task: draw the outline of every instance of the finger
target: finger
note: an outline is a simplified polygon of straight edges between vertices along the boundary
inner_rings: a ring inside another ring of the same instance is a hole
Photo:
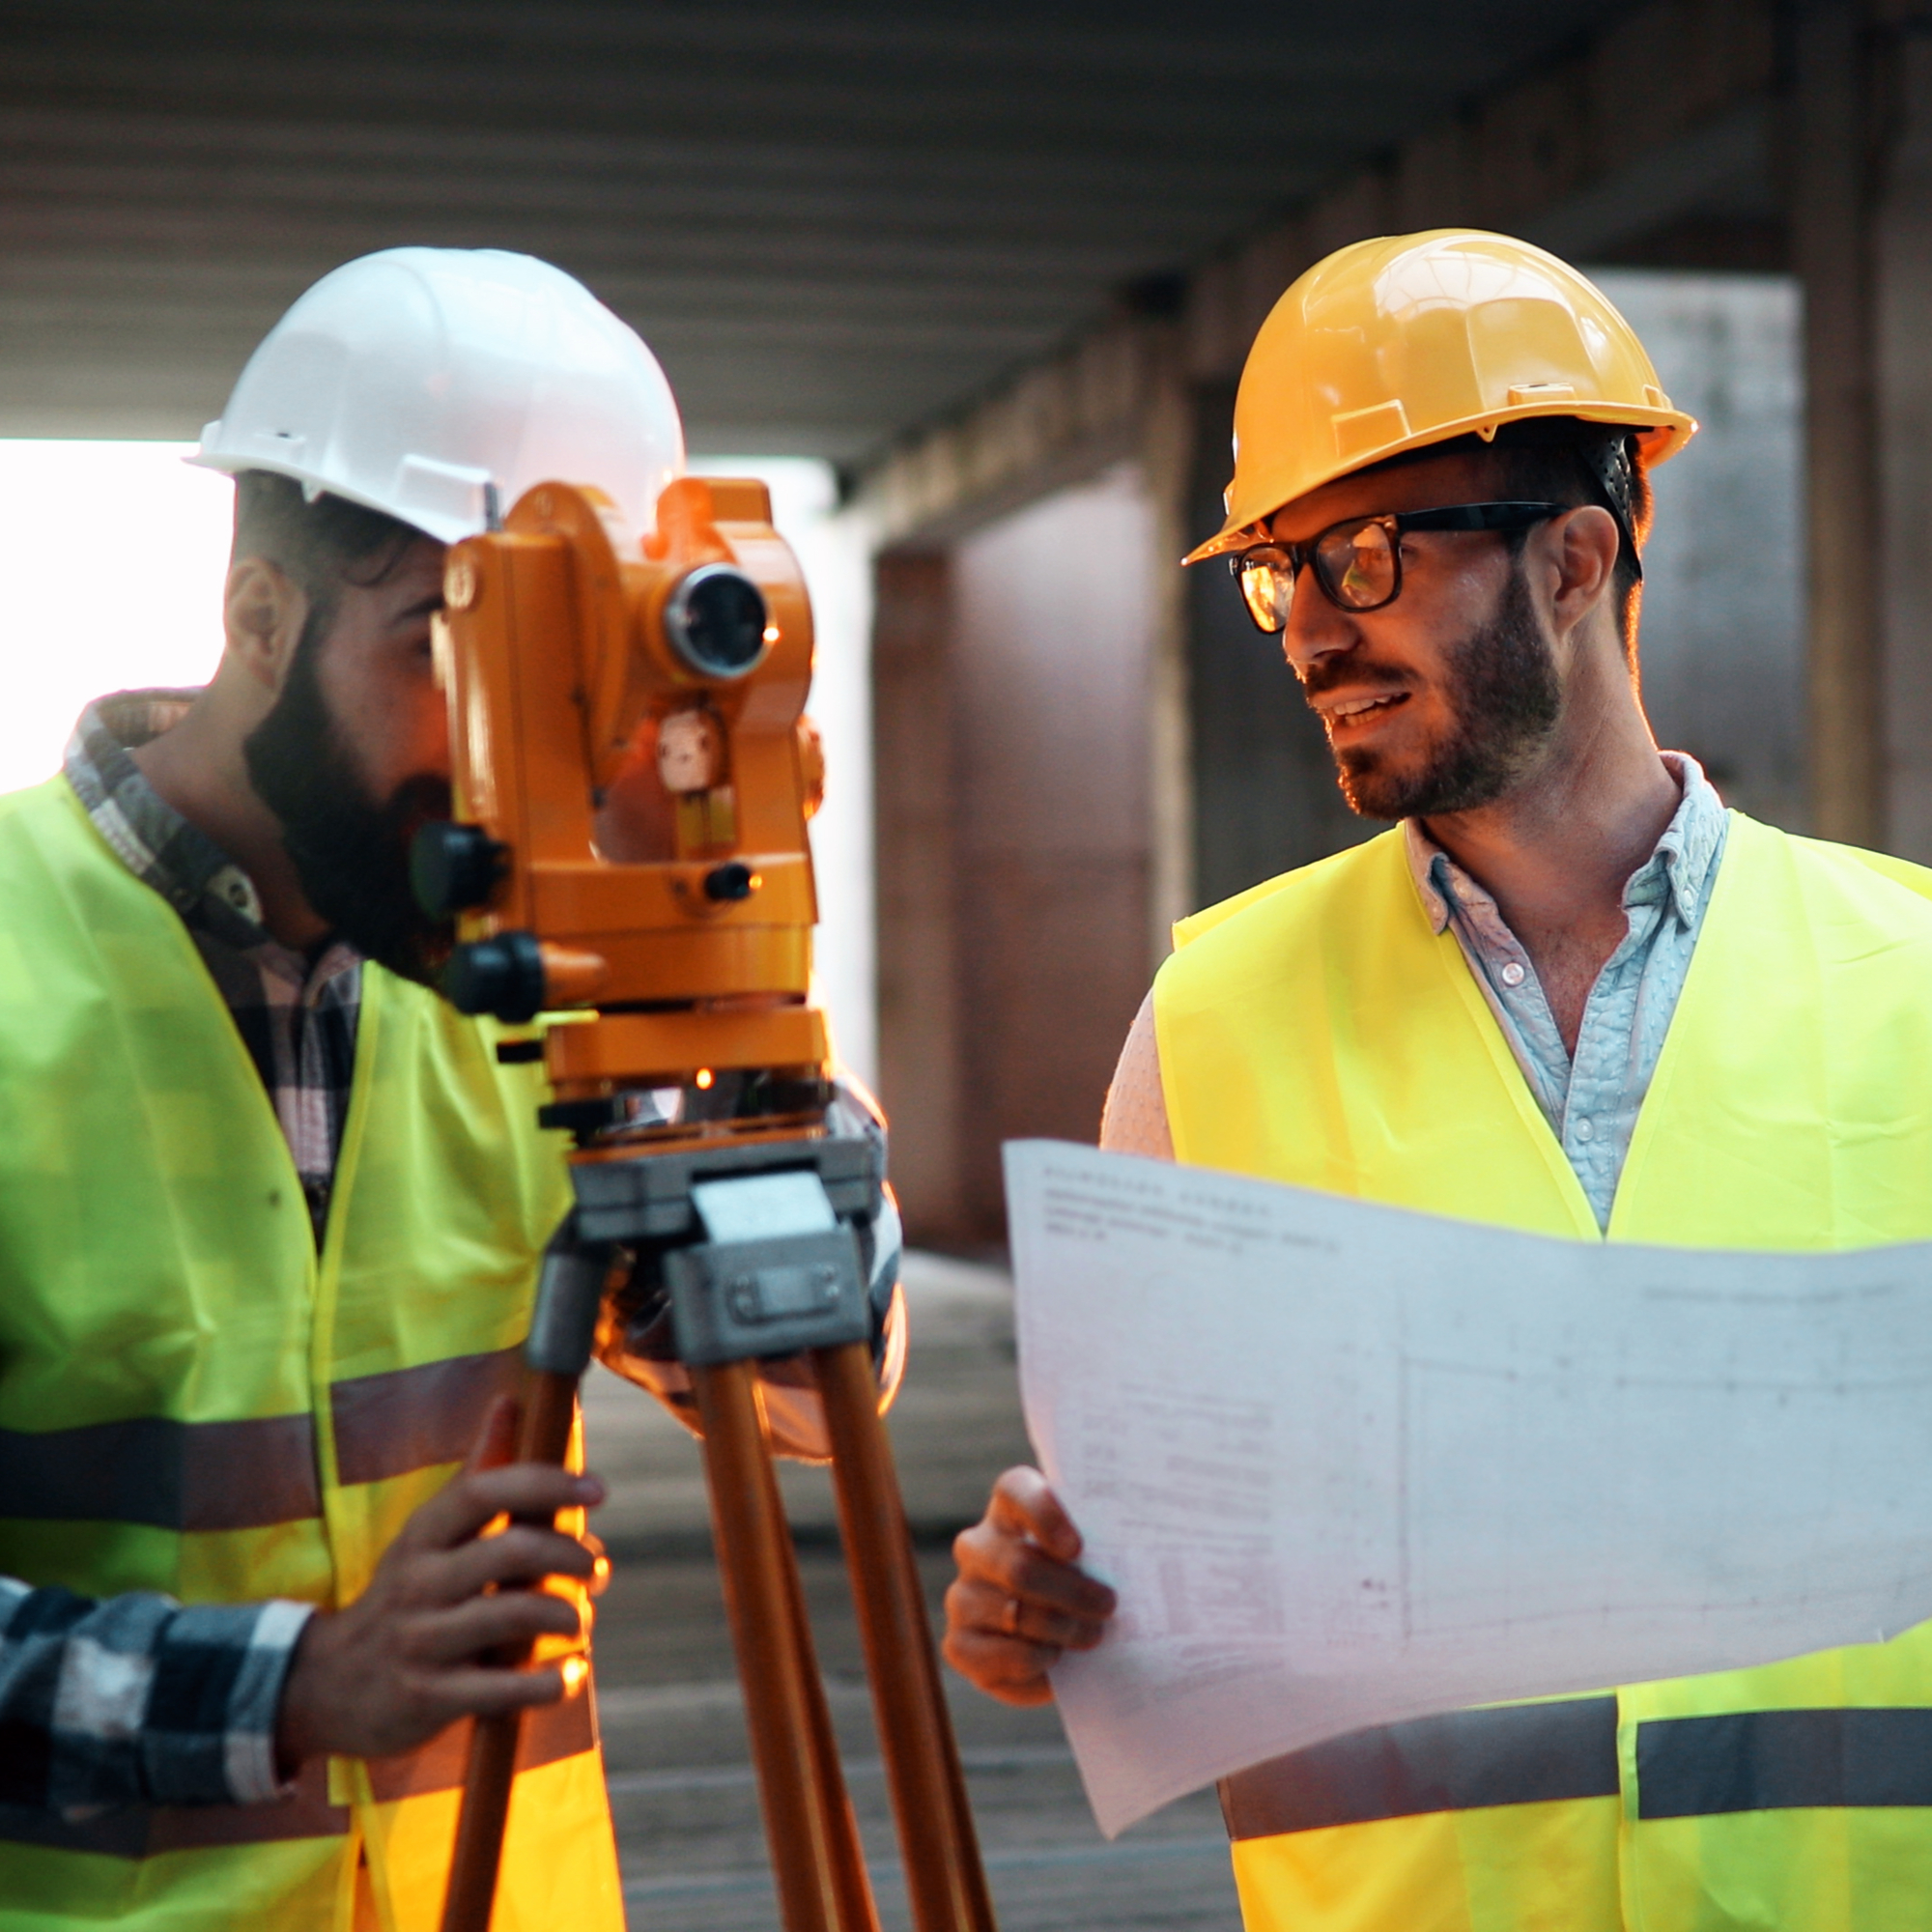
[[[1118,1601],[1112,1589],[1071,1564],[1061,1561],[1032,1544],[982,1522],[955,1538],[954,1554],[962,1579],[990,1586],[1004,1597],[1024,1599],[1078,1617],[1102,1621],[1113,1614]]]
[[[1004,1593],[977,1581],[960,1581],[949,1591],[946,1605],[950,1628],[1050,1645],[1058,1649],[1090,1649],[1098,1644],[1106,1633],[1104,1620],[1072,1613]]]
[[[1083,1545],[1078,1530],[1039,1470],[1018,1465],[1006,1471],[996,1481],[985,1520],[996,1526],[1027,1536],[1063,1562],[1071,1563],[1080,1556]]]
[[[566,1508],[592,1508],[604,1501],[604,1486],[594,1475],[576,1476],[549,1464],[523,1463],[486,1470],[466,1469],[415,1512],[404,1533],[415,1548],[449,1548],[468,1541],[500,1515],[548,1521]]]
[[[1010,1705],[1027,1706],[1050,1702],[1054,1693],[1046,1673],[1060,1654],[1050,1646],[1020,1643],[1008,1639],[990,1638],[977,1633],[952,1633],[944,1641],[943,1654],[952,1667],[982,1692]]]
[[[419,1618],[411,1632],[410,1652],[422,1664],[448,1666],[482,1658],[486,1652],[513,1646],[522,1647],[544,1635],[582,1639],[583,1627],[575,1606],[563,1600],[541,1592],[513,1592],[472,1599],[455,1607]]]
[[[581,1542],[557,1532],[515,1524],[500,1535],[477,1539],[450,1550],[420,1558],[412,1581],[411,1596],[413,1602],[439,1606],[450,1606],[489,1589],[536,1584],[553,1576],[587,1580],[594,1577],[596,1558]]]
[[[562,1701],[565,1688],[562,1673],[554,1665],[533,1670],[504,1668],[468,1667],[439,1673],[422,1702],[442,1713],[438,1728],[466,1716],[488,1717]]]
[[[515,1396],[505,1393],[493,1399],[465,1464],[465,1472],[474,1472],[507,1464],[514,1461],[520,1419],[520,1406]]]

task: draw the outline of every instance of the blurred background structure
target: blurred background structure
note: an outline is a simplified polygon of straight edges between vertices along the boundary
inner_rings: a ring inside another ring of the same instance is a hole
[[[1906,0],[1390,0],[1374,17],[1293,0],[1260,19],[1146,0],[946,0],[913,11],[879,0],[384,4],[14,0],[0,14],[0,438],[192,439],[258,337],[308,281],[350,255],[399,242],[527,248],[575,271],[639,328],[663,358],[706,460],[791,460],[781,506],[813,555],[834,788],[818,840],[827,899],[825,967],[845,1051],[894,1112],[901,1190],[916,1233],[962,1251],[999,1242],[998,1142],[1016,1133],[1092,1134],[1116,1046],[1179,914],[1358,836],[1277,654],[1246,627],[1224,575],[1174,566],[1218,514],[1234,383],[1256,325],[1293,276],[1331,247],[1365,235],[1461,222],[1522,233],[1603,274],[1708,433],[1663,478],[1646,625],[1647,688],[1663,736],[1703,757],[1733,801],[1785,824],[1932,856],[1932,659],[1919,644],[1932,597],[1924,526],[1932,378],[1919,319],[1932,256],[1932,20]],[[14,520],[10,576],[47,577],[47,543]],[[43,490],[39,514],[71,529],[89,522],[80,501]],[[50,765],[59,735],[23,713],[12,727]],[[141,599],[117,587],[96,618],[124,626]]]
[[[0,632],[10,666],[0,779],[51,770],[77,697],[117,682],[194,676],[213,661],[222,491],[152,444],[194,439],[259,337],[309,281],[351,255],[405,242],[529,249],[572,270],[640,329],[665,362],[705,466],[767,473],[814,585],[833,791],[815,835],[825,891],[824,966],[844,1050],[893,1112],[895,1172],[916,1238],[968,1256],[1001,1239],[998,1144],[1017,1134],[1092,1137],[1116,1049],[1179,915],[1359,836],[1278,650],[1249,628],[1224,573],[1176,564],[1218,522],[1235,383],[1254,329],[1290,280],[1333,247],[1368,235],[1460,223],[1520,233],[1599,273],[1707,433],[1661,476],[1644,615],[1644,684],[1662,739],[1702,757],[1729,800],[1786,826],[1932,857],[1932,14],[1912,0],[1386,0],[1370,14],[1306,0],[1218,13],[1161,0],[12,0],[0,13]],[[607,1639],[604,1678],[639,1922],[767,1923],[731,1697],[673,1688],[724,1677],[697,1516],[671,1531],[696,1466],[639,1402],[598,1409],[608,1452],[636,1468],[632,1621]],[[974,1744],[1010,1924],[1231,1923],[1224,1864],[1183,1817],[1159,1857],[1103,1869],[1049,1719],[994,1722],[980,1708]],[[900,1440],[932,1560],[1016,1433],[998,1277],[941,1271]]]

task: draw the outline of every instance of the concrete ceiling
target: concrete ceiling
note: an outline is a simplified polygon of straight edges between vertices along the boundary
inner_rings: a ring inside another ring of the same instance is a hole
[[[1159,300],[1164,277],[1499,83],[1550,61],[1605,14],[1600,0],[1383,0],[1374,10],[1289,0],[1262,12],[1125,0],[950,0],[914,9],[901,0],[699,0],[663,6],[642,0],[9,0],[0,13],[0,435],[193,435],[219,405],[252,344],[308,281],[347,257],[398,242],[505,246],[543,254],[579,275],[643,332],[668,367],[699,448],[815,453],[850,463],[952,408],[1118,302]]]

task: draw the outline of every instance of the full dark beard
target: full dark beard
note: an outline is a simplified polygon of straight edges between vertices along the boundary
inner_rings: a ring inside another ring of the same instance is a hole
[[[1492,618],[1451,651],[1445,672],[1454,717],[1454,729],[1419,769],[1406,772],[1385,766],[1380,753],[1368,747],[1336,750],[1340,785],[1351,810],[1364,816],[1393,821],[1467,810],[1495,801],[1520,779],[1553,732],[1561,712],[1562,693],[1554,659],[1532,604],[1520,569],[1513,568]]]
[[[275,707],[243,743],[244,759],[252,785],[282,823],[283,841],[307,902],[339,937],[393,973],[432,985],[453,944],[453,925],[427,918],[414,899],[410,879],[410,845],[421,823],[451,816],[451,788],[443,778],[424,773],[408,779],[383,803],[373,801],[327,707],[314,670],[315,642],[304,637]]]

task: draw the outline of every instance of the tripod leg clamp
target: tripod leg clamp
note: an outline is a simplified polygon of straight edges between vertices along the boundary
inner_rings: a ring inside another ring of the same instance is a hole
[[[579,1234],[577,1213],[568,1214],[546,1248],[530,1327],[525,1350],[526,1367],[534,1372],[555,1374],[576,1381],[587,1369],[603,1291],[612,1264],[613,1246],[608,1242],[583,1240]]]

